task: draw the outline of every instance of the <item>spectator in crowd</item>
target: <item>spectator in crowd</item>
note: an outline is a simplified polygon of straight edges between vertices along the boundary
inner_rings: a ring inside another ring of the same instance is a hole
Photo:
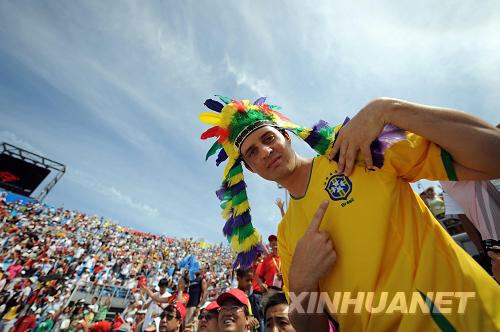
[[[99,304],[98,311],[95,315],[94,320],[96,322],[106,320],[107,315],[111,305],[111,294],[109,294],[105,297],[101,297],[101,303]]]
[[[146,315],[144,321],[144,327],[147,327],[155,318],[159,316],[162,312],[168,305],[166,300],[170,298],[171,294],[167,290],[168,283],[168,279],[164,278],[159,281],[158,285],[159,291],[155,293],[150,292],[151,294],[151,300],[147,303],[145,307],[147,310]],[[162,303],[161,304],[159,299],[164,299],[166,301]]]
[[[37,317],[36,316],[36,310],[37,310],[36,306],[31,306],[26,315],[19,317],[14,325],[13,330],[15,332],[25,332],[34,330],[36,326]]]
[[[264,258],[259,274],[259,278],[260,282],[259,285],[265,294],[270,288],[274,290],[281,290],[282,287],[281,262],[280,258],[278,254],[278,240],[276,235],[272,234],[273,235],[269,235],[268,239],[271,250],[270,254]]]
[[[195,272],[195,279],[190,281],[188,291],[189,299],[186,305],[187,308],[186,323],[190,322],[194,312],[198,308],[200,303],[205,303],[207,295],[207,285],[206,281],[204,277],[200,271]]]
[[[246,332],[249,328],[249,320],[250,316],[249,305],[249,301],[247,295],[242,291],[236,288],[234,288],[222,294],[217,299],[217,304],[220,306],[218,319],[219,331],[224,332]]]
[[[265,330],[267,332],[292,332],[296,331],[291,323],[288,315],[289,311],[289,305],[286,298],[285,294],[282,292],[278,292],[270,296],[264,310]]]
[[[175,332],[182,331],[182,327],[183,321],[186,315],[186,309],[184,305],[177,302],[173,304],[170,304],[164,309],[159,318],[159,324],[158,331],[163,332]]]
[[[250,268],[246,269],[242,268],[238,268],[236,272],[238,285],[237,288],[245,293],[248,297],[251,309],[252,315],[249,319],[249,327],[252,331],[260,329],[258,328],[264,324],[263,316],[262,304],[261,303],[262,299],[261,295],[253,293],[252,287],[253,275],[253,270]]]
[[[53,311],[49,311],[46,316],[45,320],[39,323],[36,328],[35,331],[36,332],[47,332],[51,331],[53,326],[54,326],[53,315],[54,317],[54,313]]]
[[[445,211],[445,206],[443,201],[440,197],[436,195],[434,188],[434,187],[431,186],[426,189],[421,195],[424,199],[425,204],[426,204],[435,218],[440,219],[444,217]]]
[[[254,261],[252,265],[253,275],[252,287],[254,293],[261,295],[263,294],[262,287],[261,289],[260,285],[262,282],[259,277],[262,266],[263,258],[262,254],[259,253]]]
[[[218,311],[220,307],[215,300],[211,302],[207,302],[202,308],[198,317],[197,316],[198,321],[197,332],[219,332],[218,323]]]

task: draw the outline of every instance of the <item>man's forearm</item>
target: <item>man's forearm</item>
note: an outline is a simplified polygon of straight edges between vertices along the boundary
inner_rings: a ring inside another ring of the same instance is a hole
[[[454,161],[463,166],[484,174],[489,178],[500,177],[500,130],[481,120],[469,114],[451,109],[441,108],[418,104],[392,99],[381,99],[382,104],[382,116],[385,123],[389,123],[424,137],[442,147],[452,155]]]

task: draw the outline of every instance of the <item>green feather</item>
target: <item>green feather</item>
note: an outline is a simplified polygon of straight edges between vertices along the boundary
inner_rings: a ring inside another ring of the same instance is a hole
[[[320,133],[321,139],[316,146],[315,149],[320,155],[323,155],[331,144],[331,138],[332,140],[334,128],[330,127],[325,127],[320,130]]]
[[[231,243],[233,237],[238,236],[239,242],[240,243],[241,243],[255,232],[255,229],[251,223],[248,224],[241,227],[239,227],[234,230],[232,234],[227,237],[228,241]]]
[[[232,197],[232,206],[235,207],[240,204],[246,201],[247,201],[248,198],[247,197],[246,190],[242,190],[241,192],[236,195],[237,196]]]
[[[209,157],[215,154],[218,150],[222,148],[222,146],[217,140],[212,146],[208,152],[207,151],[206,157],[206,161],[207,161]]]
[[[241,163],[238,163],[230,169],[228,173],[226,178],[229,179],[243,172],[242,166]]]
[[[236,233],[237,233],[239,238],[239,242],[241,243],[247,238],[252,235],[255,231],[255,229],[251,223],[247,224],[247,225],[240,227],[237,228]]]
[[[224,96],[218,95],[215,96],[219,97],[219,99],[227,105],[228,104],[233,100],[229,98]]]

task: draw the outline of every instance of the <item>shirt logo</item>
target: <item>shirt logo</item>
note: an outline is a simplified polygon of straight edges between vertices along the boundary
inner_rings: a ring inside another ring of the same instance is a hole
[[[335,175],[329,174],[332,175],[328,180],[328,176],[325,183],[325,189],[328,193],[330,197],[333,201],[347,200],[352,191],[352,183],[349,178],[341,174]]]

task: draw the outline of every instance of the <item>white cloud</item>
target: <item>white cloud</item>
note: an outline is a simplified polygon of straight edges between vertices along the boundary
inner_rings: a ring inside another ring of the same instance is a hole
[[[264,96],[273,95],[274,93],[270,83],[264,79],[262,79],[255,77],[243,69],[239,68],[234,64],[232,62],[229,56],[226,54],[225,58],[225,63],[227,67],[227,71],[234,76],[237,86],[245,86],[256,94],[256,96]]]
[[[31,144],[25,140],[19,137],[15,134],[7,130],[3,130],[1,131],[0,132],[0,143],[8,143],[10,144],[37,154],[43,156],[44,154],[42,151],[36,148]]]
[[[111,200],[126,206],[134,210],[144,213],[149,217],[158,217],[160,213],[158,209],[147,204],[140,202],[138,199],[124,193],[113,186],[108,186],[100,182],[95,178],[81,171],[76,170],[67,173],[67,178],[85,187],[90,189],[99,194]]]

